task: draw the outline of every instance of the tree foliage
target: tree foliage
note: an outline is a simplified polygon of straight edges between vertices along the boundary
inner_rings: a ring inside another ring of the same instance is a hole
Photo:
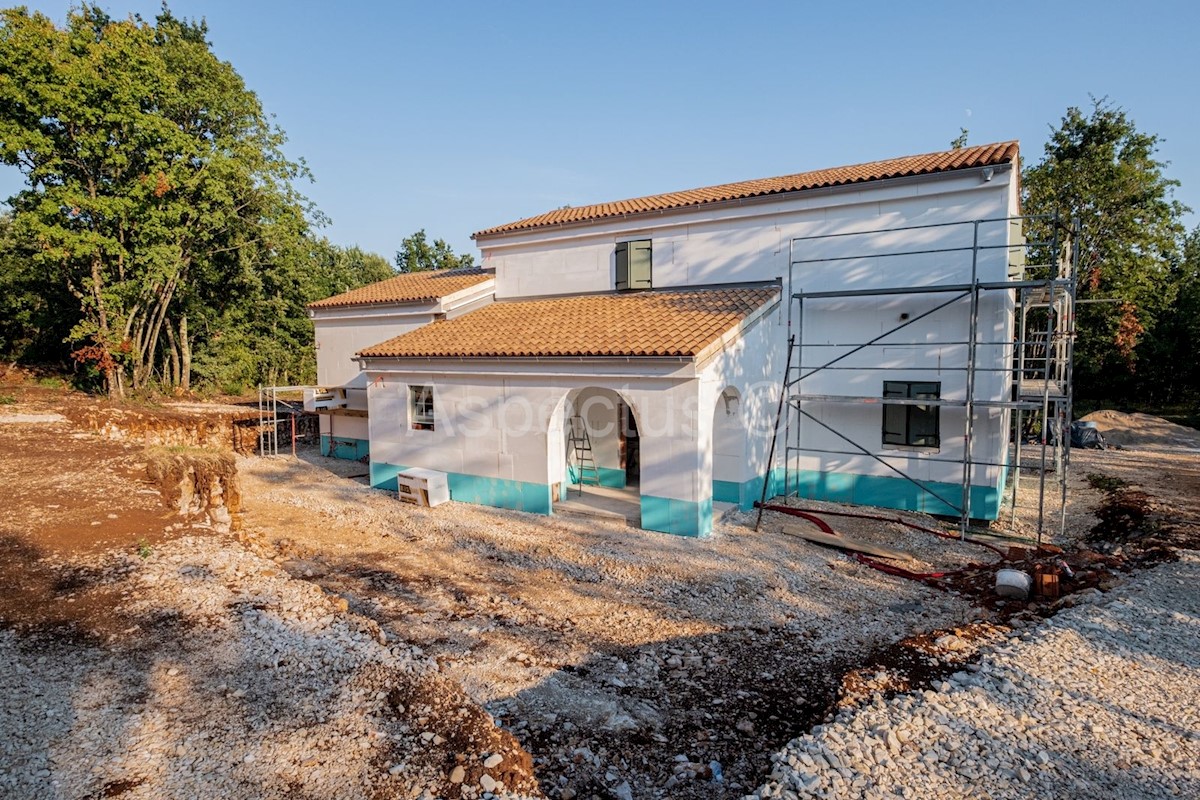
[[[303,305],[335,291],[392,274],[383,258],[354,249],[342,250],[311,234],[321,218],[294,186],[308,171],[283,155],[284,134],[270,120],[234,68],[212,54],[205,23],[176,18],[166,6],[152,23],[136,16],[116,21],[95,5],[71,11],[63,28],[21,7],[0,12],[0,161],[21,169],[28,187],[10,201],[15,215],[4,233],[5,285],[13,289],[0,343],[9,351],[32,348],[31,331],[43,331],[48,307],[71,324],[58,334],[70,342],[76,361],[101,373],[110,394],[156,382],[187,389],[193,372],[229,387],[283,375],[299,381],[311,366],[311,328]]]
[[[399,272],[405,273],[432,270],[468,268],[475,266],[473,256],[469,254],[457,255],[443,239],[437,239],[430,245],[425,230],[421,229],[403,240],[395,258],[395,263]]]
[[[1188,406],[1200,410],[1200,227],[1196,227],[1185,239],[1178,259],[1173,263],[1168,281],[1174,298],[1172,304],[1162,311],[1139,348],[1139,363],[1132,405],[1147,405],[1154,407]]]
[[[61,360],[61,343],[72,327],[71,317],[58,312],[64,306],[71,307],[75,301],[64,289],[51,281],[44,268],[34,261],[29,246],[16,235],[14,220],[10,215],[0,216],[0,355],[15,360],[49,363]]]
[[[1165,164],[1156,159],[1159,137],[1140,132],[1126,112],[1103,99],[1094,101],[1089,114],[1071,106],[1057,129],[1053,130],[1040,163],[1022,172],[1024,213],[1056,215],[1063,226],[1078,218],[1082,232],[1079,247],[1079,299],[1085,302],[1077,310],[1076,387],[1083,396],[1099,396],[1119,385],[1132,392],[1138,364],[1139,344],[1174,301],[1177,289],[1175,266],[1182,229],[1180,218],[1187,209],[1172,197],[1177,182],[1164,176]],[[1047,239],[1052,232],[1043,224],[1034,236]]]
[[[283,133],[269,124],[258,102],[233,69],[211,54],[204,25],[177,19],[165,8],[153,25],[138,18],[115,22],[96,6],[86,6],[69,14],[65,29],[57,29],[46,17],[19,9],[4,11],[0,36],[0,159],[23,170],[29,186],[13,200],[18,232],[33,245],[33,260],[57,278],[78,301],[81,314],[70,334],[78,357],[103,369],[110,392],[120,393],[128,375],[135,387],[144,385],[159,364],[160,350],[169,349],[176,361],[187,359],[186,309],[202,299],[195,276],[233,282],[265,252],[263,244],[290,226],[303,234],[304,224],[296,209],[304,201],[290,185],[304,170],[282,156]]]

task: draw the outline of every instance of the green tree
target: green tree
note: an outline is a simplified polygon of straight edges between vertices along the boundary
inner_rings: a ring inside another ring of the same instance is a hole
[[[145,385],[162,365],[162,350],[170,350],[174,383],[187,386],[192,336],[187,314],[229,284],[234,287],[274,254],[273,239],[305,235],[307,202],[291,185],[307,171],[281,154],[285,135],[270,123],[259,102],[233,68],[212,54],[205,24],[178,19],[165,7],[153,24],[137,17],[114,21],[95,5],[72,10],[61,30],[44,16],[19,8],[0,11],[0,161],[21,168],[29,187],[12,199],[17,233],[32,247],[34,260],[76,299],[79,316],[68,337],[77,345],[76,358],[102,370],[109,393],[120,395],[129,377],[134,387]]]
[[[1154,408],[1185,405],[1200,410],[1200,226],[1185,238],[1180,257],[1173,266],[1169,283],[1174,302],[1160,314],[1139,347],[1139,369],[1137,375],[1137,398]]]
[[[1181,216],[1187,209],[1172,197],[1178,182],[1164,177],[1165,164],[1155,158],[1160,138],[1140,132],[1124,110],[1103,99],[1094,100],[1089,114],[1071,106],[1057,129],[1053,130],[1041,163],[1022,172],[1024,213],[1058,215],[1061,225],[1076,217],[1083,227],[1079,247],[1079,299],[1086,302],[1077,308],[1076,382],[1081,397],[1103,398],[1114,389],[1129,389],[1137,364],[1138,342],[1174,299],[1173,267],[1182,230]],[[1040,225],[1033,236],[1040,239],[1050,236],[1048,226]],[[1088,304],[1088,300],[1115,301]]]
[[[429,244],[425,230],[421,229],[403,240],[395,258],[397,270],[403,273],[431,270],[469,268],[474,266],[473,256],[469,254],[456,255],[448,244],[441,238]]]
[[[289,385],[315,381],[315,354],[313,348],[313,327],[306,310],[307,303],[396,275],[395,271],[385,257],[355,247],[343,248],[311,235],[283,235],[277,226],[275,239],[270,243],[273,257],[261,259],[256,268],[240,271],[235,284],[225,283],[226,291],[214,292],[199,303],[193,313],[198,341],[194,369],[198,380],[230,394],[239,394],[256,384]]]
[[[960,149],[967,146],[969,132],[967,128],[961,126],[959,135],[951,141],[950,146],[953,149]]]
[[[309,301],[330,296],[395,276],[396,270],[383,256],[363,250],[356,246],[347,248],[339,247],[322,238],[314,248],[314,296]]]
[[[63,343],[74,324],[74,316],[61,312],[65,308],[69,310],[75,307],[75,300],[64,287],[54,281],[44,265],[38,262],[28,242],[18,236],[13,218],[4,214],[0,219],[0,358],[39,364],[68,366]]]

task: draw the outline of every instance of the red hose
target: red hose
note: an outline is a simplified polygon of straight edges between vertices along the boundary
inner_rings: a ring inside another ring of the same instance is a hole
[[[890,575],[901,577],[920,582],[941,589],[945,588],[938,581],[948,576],[958,574],[964,570],[945,571],[922,573],[914,572],[889,564],[872,559],[862,554],[854,553],[856,560],[863,564]]]

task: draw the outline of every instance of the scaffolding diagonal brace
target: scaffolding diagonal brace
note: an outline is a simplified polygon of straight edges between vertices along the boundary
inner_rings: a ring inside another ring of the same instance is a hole
[[[969,290],[956,295],[950,299],[890,329],[867,342],[856,346],[845,353],[799,376],[794,383],[798,383],[808,377],[866,348],[874,345],[894,333],[929,316],[934,313],[972,294],[974,290]]]
[[[1078,266],[1078,221],[1073,221],[1065,238],[1057,215],[1020,215],[795,236],[789,239],[788,305],[789,363],[783,382],[789,413],[776,421],[775,436],[785,433],[782,494],[796,496],[791,477],[805,452],[870,458],[884,466],[888,479],[896,475],[960,516],[960,535],[966,538],[977,500],[973,492],[979,468],[989,469],[978,486],[1003,492],[1003,476],[1011,475],[1014,520],[1022,472],[1035,471],[1038,542],[1046,519],[1048,457],[1051,446],[1060,483],[1059,531],[1064,527],[1072,397],[1072,370]],[[962,407],[962,458],[939,458],[921,454],[900,456],[880,455],[851,438],[867,418],[862,413],[844,413],[826,422],[801,407],[810,402],[876,403],[885,407],[906,405],[903,400],[887,396],[886,380],[882,397],[862,389],[880,370],[892,375],[942,373],[962,374],[963,399],[912,404]],[[863,330],[869,341],[834,344],[820,335],[812,347],[836,347],[837,356],[811,367],[804,358],[804,310],[808,302],[929,295],[937,305],[878,334]],[[859,259],[886,266],[891,258],[916,257],[937,267],[943,282],[904,284],[904,272],[884,270],[878,274],[880,286],[856,287],[862,276],[840,276],[835,265]],[[844,366],[849,356],[892,345],[913,348],[948,344],[965,348],[964,363],[942,361],[942,351],[925,359],[862,361],[863,367]],[[894,334],[967,299],[970,307],[916,342]],[[970,230],[970,242],[960,247],[938,241],[939,235],[918,235],[875,246],[868,237],[906,232]],[[806,447],[800,428],[809,420],[850,446]],[[1023,466],[1027,419],[1041,424],[1040,463]],[[826,369],[840,391],[825,395],[800,392],[801,382]],[[940,469],[938,482],[904,472],[921,462],[960,464],[959,476]],[[807,249],[821,240],[846,242],[839,253]],[[965,336],[941,337],[941,329],[951,324],[968,328]],[[944,496],[954,481],[962,491],[961,501],[951,502]],[[981,323],[988,331],[1003,330],[1001,338],[980,333]],[[983,304],[983,296],[993,291],[1003,296]],[[798,290],[797,277],[804,277],[808,291]],[[1002,445],[1006,448],[1001,457],[993,456],[993,448]],[[982,225],[1007,226],[1002,230],[981,230]],[[985,500],[986,517],[991,519],[991,499]],[[849,254],[857,241],[869,243]],[[1033,309],[1043,309],[1035,320],[1029,317]],[[903,458],[905,466],[890,463],[892,458]],[[863,377],[844,375],[861,368]],[[836,429],[844,425],[854,426],[844,433]],[[1046,435],[1053,426],[1058,435]]]

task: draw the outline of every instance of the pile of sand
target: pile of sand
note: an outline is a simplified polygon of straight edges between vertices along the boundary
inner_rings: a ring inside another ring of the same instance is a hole
[[[1162,418],[1143,413],[1125,413],[1113,410],[1100,410],[1085,416],[1082,420],[1096,423],[1108,444],[1133,449],[1179,449],[1200,450],[1200,431],[1174,423]]]

